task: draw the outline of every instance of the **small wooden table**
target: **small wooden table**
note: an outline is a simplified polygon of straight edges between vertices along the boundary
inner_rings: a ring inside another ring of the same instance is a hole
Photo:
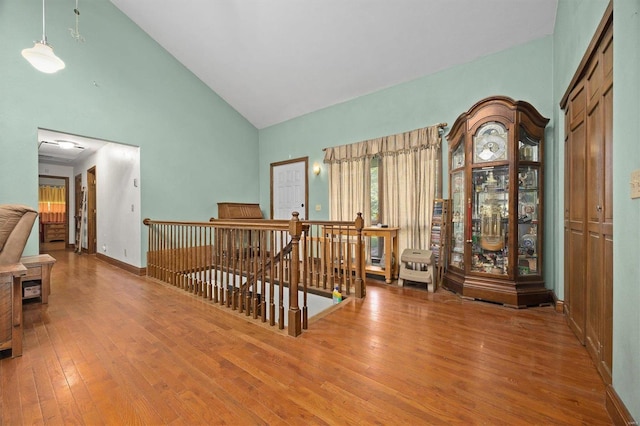
[[[19,261],[26,267],[27,272],[23,279],[24,281],[35,280],[41,280],[41,301],[44,305],[48,303],[48,297],[50,293],[51,269],[56,260],[51,256],[47,254],[22,257]]]
[[[363,229],[362,233],[364,237],[380,237],[384,238],[385,268],[371,265],[366,265],[365,270],[368,273],[385,277],[386,283],[391,283],[393,280],[398,278],[399,265],[398,250],[398,234],[399,228],[395,227],[389,227],[385,228],[381,227],[369,227]]]
[[[12,357],[22,356],[22,334],[23,330],[22,317],[22,277],[26,275],[28,269],[18,262],[17,264],[4,265],[0,266],[0,350],[4,350],[11,349],[11,353]]]

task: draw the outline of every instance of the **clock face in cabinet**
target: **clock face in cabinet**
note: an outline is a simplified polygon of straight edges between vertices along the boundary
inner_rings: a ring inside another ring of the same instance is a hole
[[[474,137],[474,163],[490,162],[495,161],[503,161],[507,159],[507,132],[505,128],[502,124],[495,122],[490,122],[481,126]]]

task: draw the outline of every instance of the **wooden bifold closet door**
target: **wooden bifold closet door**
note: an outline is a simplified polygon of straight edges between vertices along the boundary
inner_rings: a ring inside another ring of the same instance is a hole
[[[580,69],[561,105],[565,111],[565,305],[568,323],[580,341],[585,345],[605,383],[611,384],[613,317],[613,224],[612,161],[613,87],[613,32],[611,14],[605,17]]]

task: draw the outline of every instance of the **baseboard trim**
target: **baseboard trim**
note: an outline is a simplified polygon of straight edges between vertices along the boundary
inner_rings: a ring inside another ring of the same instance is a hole
[[[96,253],[96,257],[101,260],[127,271],[136,275],[142,276],[146,275],[146,268],[139,268],[121,261],[112,258],[107,256],[100,253]]]
[[[552,289],[551,294],[554,308],[557,313],[564,313],[564,301],[559,299],[555,293]]]
[[[622,401],[619,397],[615,390],[611,385],[607,385],[606,392],[606,399],[605,403],[606,409],[614,424],[615,425],[637,426],[638,424],[633,418]]]

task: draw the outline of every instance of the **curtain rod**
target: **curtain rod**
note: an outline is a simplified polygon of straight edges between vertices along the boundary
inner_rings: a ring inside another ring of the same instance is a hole
[[[435,126],[439,128],[441,130],[449,125],[447,124],[449,123],[443,122],[430,126],[426,126],[428,127],[432,127]],[[326,151],[327,149],[328,148],[323,148],[322,151]],[[406,132],[401,132],[404,133]],[[415,128],[414,130],[416,130]],[[411,131],[413,131],[412,129]]]

